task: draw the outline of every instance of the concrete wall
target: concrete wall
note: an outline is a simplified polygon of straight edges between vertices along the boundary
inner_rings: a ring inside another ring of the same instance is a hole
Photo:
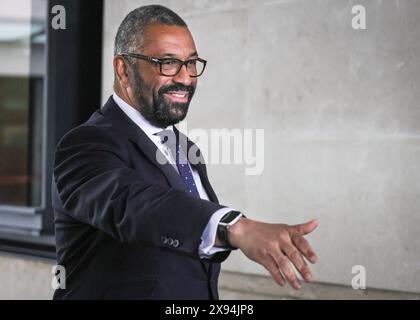
[[[51,284],[53,275],[51,272],[55,262],[51,260],[2,253],[0,256],[0,300],[8,299],[21,300],[48,300],[52,298],[53,294],[52,284]]]
[[[420,299],[420,196],[420,109],[417,104],[420,99],[420,1],[400,1],[288,0],[278,1],[236,0],[224,1],[208,0],[182,1],[160,1],[181,14],[191,27],[201,56],[210,61],[205,74],[201,79],[188,119],[188,128],[265,129],[264,173],[252,177],[245,174],[245,165],[209,165],[210,176],[221,202],[244,211],[251,217],[274,222],[298,223],[315,216],[322,223],[318,231],[308,237],[319,253],[319,262],[314,268],[316,283],[297,292],[289,288],[281,289],[272,282],[266,271],[236,251],[224,265],[220,283],[222,298],[259,298],[268,299],[289,298],[358,299],[387,298]],[[48,299],[52,297],[51,276],[52,261],[6,254],[0,254],[0,299]],[[105,0],[103,100],[112,93],[112,42],[119,23],[130,10],[149,1],[119,0]],[[354,31],[351,27],[351,7],[356,4],[364,4],[367,10],[367,30]],[[367,272],[367,290],[357,291],[350,289],[353,265],[364,265]]]
[[[185,1],[158,1],[182,15],[190,26],[201,56],[210,61],[205,74],[201,79],[188,119],[188,128],[240,128],[261,128],[265,130],[265,170],[261,176],[245,176],[244,165],[210,165],[210,177],[222,203],[241,209],[251,217],[273,222],[298,223],[314,217],[320,220],[319,230],[308,237],[319,253],[319,262],[314,268],[316,280],[324,284],[350,286],[353,265],[362,265],[366,268],[368,288],[420,293],[420,182],[420,109],[418,105],[420,98],[420,1],[281,0],[275,1],[239,0]],[[112,93],[112,43],[118,26],[126,14],[136,6],[157,2],[132,0],[121,1],[105,0],[105,20],[103,74],[103,100]],[[223,267],[225,271],[233,271],[248,275],[268,275],[264,269],[249,261],[240,253],[235,253]],[[367,12],[367,29],[355,31],[351,26],[351,7],[357,4],[365,5]]]

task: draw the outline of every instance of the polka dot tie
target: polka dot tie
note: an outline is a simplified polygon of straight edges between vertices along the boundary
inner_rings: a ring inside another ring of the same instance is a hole
[[[163,130],[157,134],[161,137],[162,144],[169,148],[175,156],[176,161],[176,165],[178,169],[180,176],[185,184],[190,194],[200,199],[200,196],[197,187],[194,180],[192,172],[188,163],[187,157],[180,146],[178,139],[176,139],[175,134],[172,130]]]

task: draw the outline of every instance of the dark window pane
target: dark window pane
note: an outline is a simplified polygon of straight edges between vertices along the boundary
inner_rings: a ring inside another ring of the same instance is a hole
[[[45,34],[47,6],[46,0],[1,0],[0,5],[0,205],[40,206],[41,196],[41,176],[43,91],[45,71]]]

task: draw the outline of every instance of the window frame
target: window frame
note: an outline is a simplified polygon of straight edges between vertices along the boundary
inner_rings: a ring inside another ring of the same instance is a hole
[[[51,204],[51,186],[55,146],[63,135],[72,128],[84,122],[92,112],[101,105],[102,36],[103,32],[103,0],[47,0],[46,36],[45,53],[44,57],[46,66],[42,96],[43,96],[41,123],[42,128],[40,134],[42,140],[41,149],[41,201],[39,207],[7,205],[0,205],[0,251],[25,254],[51,258],[55,258],[55,250],[53,212]],[[56,5],[61,5],[65,8],[66,20],[66,29],[55,30],[51,28],[51,21],[54,16],[51,9]],[[84,59],[83,53],[87,49],[98,60]],[[36,0],[31,0],[33,5]]]

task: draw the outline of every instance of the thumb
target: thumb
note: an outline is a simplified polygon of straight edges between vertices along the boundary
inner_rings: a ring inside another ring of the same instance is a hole
[[[305,235],[310,233],[318,227],[319,223],[320,222],[316,219],[314,219],[310,221],[305,223],[292,226],[292,227],[297,233],[301,235]]]

